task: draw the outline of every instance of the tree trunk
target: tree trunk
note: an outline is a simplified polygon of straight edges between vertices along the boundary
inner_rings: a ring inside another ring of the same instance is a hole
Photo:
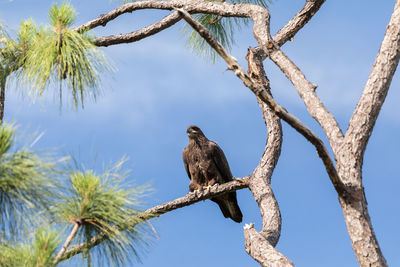
[[[339,196],[339,201],[343,211],[343,214],[349,235],[355,255],[361,267],[374,266],[388,266],[381,250],[372,225],[371,219],[369,215],[365,193],[362,183],[362,172],[361,167],[353,156],[343,156],[339,158],[337,167],[339,175],[346,183],[346,185],[355,193],[352,195],[347,195],[347,197]]]
[[[0,125],[2,124],[4,116],[5,100],[5,92],[6,82],[6,78],[2,79],[1,78],[0,85]]]
[[[388,266],[382,253],[372,226],[367,207],[367,202],[363,193],[361,200],[339,198],[347,228],[355,255],[361,267],[372,266]]]

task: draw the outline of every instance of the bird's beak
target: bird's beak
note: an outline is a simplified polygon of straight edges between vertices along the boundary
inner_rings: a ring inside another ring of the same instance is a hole
[[[192,129],[188,129],[187,132],[187,134],[189,137],[192,136],[198,132]]]

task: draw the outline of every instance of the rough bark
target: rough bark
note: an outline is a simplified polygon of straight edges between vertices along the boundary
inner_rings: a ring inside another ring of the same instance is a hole
[[[245,226],[244,230],[245,236],[245,242],[246,252],[250,254],[261,266],[278,267],[290,266],[294,266],[294,264],[282,254],[273,247],[269,242],[265,242],[265,237],[255,230],[253,224]]]
[[[294,266],[292,262],[275,248],[280,236],[281,230],[281,216],[278,204],[271,188],[271,177],[280,156],[282,141],[282,129],[280,119],[270,107],[258,98],[258,102],[263,115],[264,120],[267,126],[267,141],[264,152],[258,165],[249,180],[249,188],[253,195],[259,207],[262,218],[262,229],[258,233],[254,228],[254,224],[246,225],[244,229],[245,243],[246,252],[258,262],[262,266]],[[247,58],[249,64],[248,71],[249,75],[258,83],[263,85],[265,91],[270,94],[269,82],[263,71],[262,65],[262,61],[258,58],[249,50]]]
[[[365,149],[386,96],[393,76],[398,65],[400,54],[400,1],[397,0],[395,4],[393,14],[387,27],[385,35],[360,99],[349,123],[349,126],[344,139],[344,144],[340,148],[340,152],[337,156],[338,160],[337,167],[339,175],[347,185],[358,189],[360,198],[358,199],[352,199],[340,198],[340,202],[355,254],[361,266],[387,266],[376,237],[367,208],[367,204],[362,183],[362,166]]]
[[[233,71],[237,77],[241,79],[245,86],[249,88],[254,94],[271,108],[277,115],[280,118],[286,122],[294,128],[316,147],[317,152],[324,164],[330,178],[336,190],[345,194],[346,189],[344,187],[339,178],[334,165],[324,144],[318,136],[314,133],[304,124],[298,119],[277,103],[275,101],[269,93],[265,89],[262,84],[257,83],[251,76],[247,74],[234,57],[230,55],[224,47],[220,44],[218,42],[206,28],[196,21],[184,10],[178,9],[184,18],[210,45],[226,62],[228,66],[228,69]],[[251,53],[257,53],[255,51]]]
[[[385,98],[399,60],[400,50],[400,5],[397,1],[381,47],[361,98],[352,117],[346,134],[344,135],[334,117],[325,107],[315,92],[316,86],[307,80],[304,74],[279,48],[286,42],[292,40],[295,35],[313,16],[325,1],[321,0],[306,1],[305,6],[272,38],[269,31],[270,14],[268,10],[256,5],[246,4],[235,5],[225,2],[213,2],[194,0],[153,1],[149,0],[126,4],[75,29],[79,31],[105,25],[119,15],[141,9],[153,9],[178,10],[179,16],[183,16],[224,59],[229,67],[258,98],[268,126],[268,131],[279,129],[265,115],[274,113],[293,127],[315,146],[320,157],[338,194],[340,202],[355,254],[361,266],[387,266],[373,230],[362,185],[362,166],[364,151]],[[215,41],[212,36],[190,17],[190,13],[208,13],[228,17],[246,17],[253,20],[253,33],[260,46],[250,51],[257,56],[255,61],[249,60],[249,65],[269,57],[278,65],[286,76],[294,85],[310,113],[322,127],[327,136],[335,157],[336,168],[323,142],[305,125],[285,109],[275,102],[266,87],[269,83],[261,77],[265,76],[262,64],[257,63],[258,71],[249,69],[249,75],[226,50]],[[290,261],[274,249],[280,233],[280,213],[269,184],[275,162],[279,156],[278,149],[268,145],[274,135],[269,132],[265,152],[258,166],[249,180],[249,187],[258,203],[263,217],[263,226],[259,234],[252,225],[245,228],[246,247],[249,253],[263,266],[282,266],[278,264],[293,265]],[[128,34],[104,37],[103,44],[115,44],[121,42],[132,42],[151,35],[172,25],[179,20],[175,12],[162,20],[144,29]]]
[[[389,89],[393,76],[398,65],[400,54],[400,2],[397,0],[394,9],[391,19],[386,29],[385,35],[368,79],[361,97],[350,121],[348,129],[346,133],[345,142],[353,144],[349,147],[352,153],[361,161],[366,146],[373,129],[376,121]]]
[[[173,12],[173,13],[167,16],[161,20],[149,26],[139,30],[126,34],[121,34],[96,38],[93,43],[97,46],[103,46],[107,47],[107,46],[119,44],[124,43],[130,43],[138,41],[155,34],[173,25],[182,19],[177,12]]]
[[[341,145],[344,136],[337,122],[332,114],[327,109],[317,95],[315,91],[317,86],[308,81],[305,76],[297,66],[275,45],[269,52],[269,57],[282,71],[285,75],[292,83],[297,90],[299,95],[304,102],[311,116],[321,125],[327,136],[332,147],[335,153]]]
[[[257,10],[263,12],[265,9],[258,5],[246,4],[232,4],[225,2],[213,2],[193,0],[183,0],[161,1],[148,0],[148,1],[133,2],[127,3],[105,14],[101,15],[97,18],[73,29],[79,31],[89,30],[99,26],[106,26],[107,23],[126,13],[130,13],[137,10],[146,9],[152,9],[171,10],[180,8],[184,8],[188,13],[208,13],[228,17],[251,17],[251,15],[259,15],[253,11]]]

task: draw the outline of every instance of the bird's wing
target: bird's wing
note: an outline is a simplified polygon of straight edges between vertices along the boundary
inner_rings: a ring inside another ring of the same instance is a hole
[[[191,176],[189,171],[188,158],[188,154],[189,152],[187,146],[183,151],[183,160],[185,168],[186,171],[189,178],[190,180],[191,178]]]
[[[214,142],[210,141],[210,142],[212,149],[212,153],[214,162],[222,176],[224,182],[228,182],[232,180],[232,174],[227,160],[221,148]]]

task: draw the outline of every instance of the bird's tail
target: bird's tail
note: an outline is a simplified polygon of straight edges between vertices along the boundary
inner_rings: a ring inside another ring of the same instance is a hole
[[[238,205],[236,197],[236,192],[232,192],[224,195],[220,197],[211,199],[212,201],[216,202],[219,206],[225,218],[230,218],[236,222],[240,223],[242,220],[243,215]]]
[[[230,215],[229,217],[236,222],[240,223],[241,221],[242,223],[242,218],[243,216],[241,211],[238,205],[236,196],[236,192],[232,192],[234,193],[229,193],[228,201],[224,201],[229,211]]]

